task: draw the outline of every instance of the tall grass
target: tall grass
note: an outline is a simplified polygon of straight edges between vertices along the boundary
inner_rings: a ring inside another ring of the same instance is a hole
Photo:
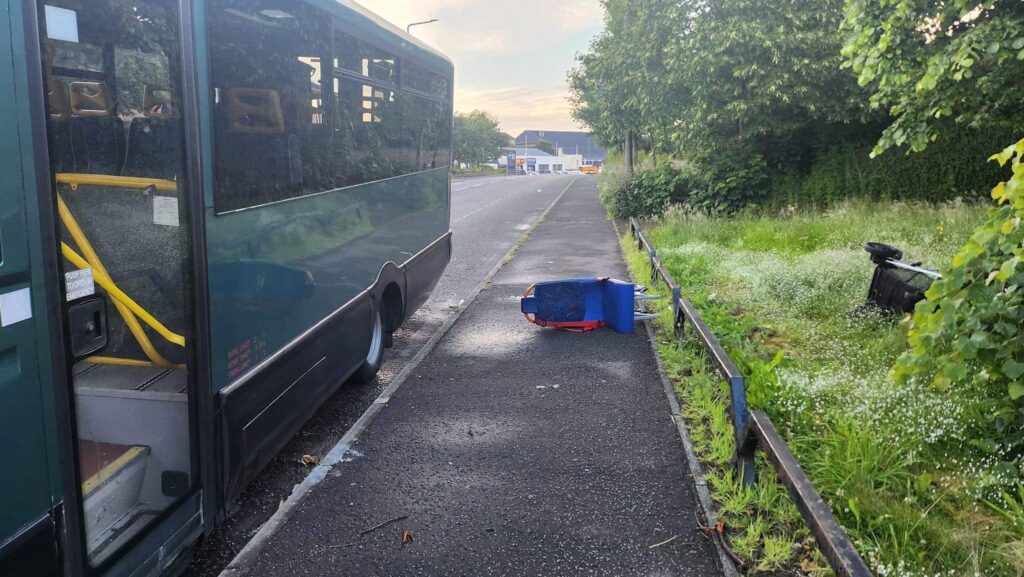
[[[647,232],[676,279],[748,377],[751,406],[767,411],[786,437],[799,460],[878,576],[1022,575],[1024,531],[1006,521],[1005,490],[990,481],[991,456],[972,442],[980,408],[974,399],[955,391],[936,391],[917,382],[897,387],[889,371],[906,344],[898,322],[862,309],[873,267],[860,245],[871,240],[903,247],[908,259],[937,267],[945,264],[984,217],[984,206],[955,202],[940,204],[848,202],[826,212],[749,215],[723,220],[675,210]],[[775,516],[773,505],[745,498],[724,464],[732,429],[723,419],[728,395],[713,377],[695,368],[703,361],[694,350],[664,348],[700,453],[718,473],[711,483],[726,517],[737,526],[731,543],[756,566],[769,573],[789,564],[806,572],[818,571],[812,559],[800,553],[803,534],[793,527],[792,510]],[[786,562],[779,562],[777,538],[796,546]],[[635,272],[644,266],[642,257],[630,260]]]

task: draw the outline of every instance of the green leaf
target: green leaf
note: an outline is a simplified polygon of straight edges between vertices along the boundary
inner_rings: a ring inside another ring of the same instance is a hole
[[[1016,381],[1018,379],[1024,374],[1024,363],[1013,361],[1008,361],[1003,364],[1001,369],[1003,374]],[[1024,383],[1017,382],[1010,384],[1010,391],[1011,397],[1015,400],[1024,394]],[[1021,394],[1014,396],[1014,386],[1019,387]]]
[[[857,498],[849,498],[847,505],[851,512],[859,523],[861,519],[861,513],[859,505]]]
[[[1018,382],[1014,382],[1009,385],[1009,395],[1012,400],[1017,400],[1024,396],[1024,384]]]
[[[915,482],[918,493],[925,493],[930,487],[932,483],[933,478],[931,474],[927,473],[923,473],[918,475]]]

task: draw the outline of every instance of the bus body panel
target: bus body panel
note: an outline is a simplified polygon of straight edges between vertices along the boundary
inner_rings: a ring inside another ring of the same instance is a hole
[[[384,263],[402,264],[448,232],[447,186],[448,168],[442,168],[221,215],[209,210],[206,217],[211,301],[213,386],[219,391],[373,285]],[[365,355],[369,340],[352,351],[354,359]],[[370,330],[369,316],[363,323]],[[294,240],[304,235],[302,243]]]
[[[45,575],[57,570],[56,525],[56,507],[60,499],[52,394],[48,372],[49,335],[45,302],[46,293],[39,265],[39,242],[33,167],[33,139],[26,76],[27,68],[20,5],[14,0],[4,0],[0,5],[0,77],[11,80],[0,84],[0,304],[0,336],[0,438],[5,440],[0,449],[0,574]]]
[[[394,286],[402,294],[401,313],[388,321],[395,330],[426,301],[450,259],[450,146],[433,159],[411,172],[239,210],[216,210],[215,123],[207,22],[209,0],[191,3],[196,36],[185,52],[194,55],[199,102],[198,138],[202,188],[192,188],[207,209],[194,222],[205,224],[204,260],[208,267],[210,334],[207,390],[215,396],[212,423],[201,425],[201,443],[221,453],[219,464],[203,463],[201,475],[209,504],[200,514],[201,490],[184,497],[104,568],[103,575],[160,575],[175,571],[186,556],[180,554],[218,521],[239,492],[366,357],[373,315]],[[35,7],[31,0],[0,0],[0,77],[14,82],[0,83],[0,295],[30,289],[32,318],[0,329],[0,438],[7,440],[0,455],[0,574],[45,575],[59,573],[63,550],[80,537],[62,523],[65,491],[77,490],[74,459],[63,463],[64,444],[74,444],[73,420],[58,409],[54,396],[69,384],[53,371],[64,359],[56,244],[51,186],[38,178],[50,178],[46,150],[44,102],[34,103],[27,78],[39,72],[40,60],[37,36],[25,33],[24,6]],[[348,31],[407,62],[443,77],[449,89],[443,98],[409,91],[441,107],[450,139],[452,65],[448,59],[347,0],[304,0],[304,4],[326,12],[333,28]]]
[[[405,317],[410,316],[428,297],[451,257],[451,236],[447,233],[400,267],[389,266],[384,269],[370,288],[327,317],[261,366],[251,380],[234,383],[220,392],[223,411],[223,428],[227,437],[223,447],[227,503],[231,504],[248,482],[262,469],[354,370],[367,353],[372,308],[389,283],[403,283],[407,302]]]

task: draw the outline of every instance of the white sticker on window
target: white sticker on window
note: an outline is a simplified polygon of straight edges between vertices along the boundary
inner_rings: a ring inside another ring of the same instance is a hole
[[[50,5],[45,5],[45,17],[47,33],[48,38],[56,40],[78,43],[79,39],[77,17],[77,11]]]
[[[79,270],[71,271],[65,273],[65,278],[66,300],[71,301],[94,295],[95,291],[94,275],[92,269],[83,269]]]
[[[0,294],[0,327],[6,327],[32,318],[31,297],[30,288],[25,288],[16,291],[4,294]]]
[[[175,197],[153,196],[153,222],[158,225],[178,227],[179,225],[178,199]]]

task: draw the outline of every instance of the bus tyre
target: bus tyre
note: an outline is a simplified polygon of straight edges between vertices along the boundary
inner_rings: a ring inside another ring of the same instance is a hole
[[[382,365],[386,337],[384,333],[381,311],[378,308],[374,313],[373,329],[372,330],[369,349],[366,358],[361,365],[352,376],[352,380],[357,383],[363,384],[368,383],[375,378]]]

